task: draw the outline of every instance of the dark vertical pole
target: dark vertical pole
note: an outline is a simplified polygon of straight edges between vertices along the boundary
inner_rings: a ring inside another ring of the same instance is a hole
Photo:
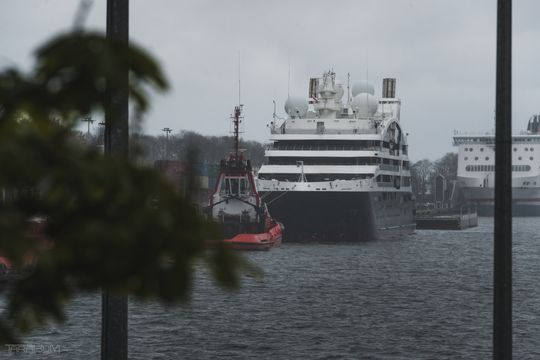
[[[127,360],[127,346],[128,342],[127,321],[127,315],[128,309],[126,296],[114,294],[104,289],[102,296],[102,331],[101,360]],[[127,161],[128,157],[128,133],[129,127],[128,112],[128,61],[126,50],[123,60],[124,68],[121,75],[124,81],[118,88],[108,88],[110,104],[106,114],[105,131],[104,137],[105,141],[105,152],[110,156],[116,156]],[[107,0],[107,37],[123,43],[127,46],[129,39],[129,0]]]
[[[161,130],[166,133],[165,156],[165,160],[168,160],[168,156],[169,138],[169,133],[172,132],[172,129],[166,127]]]
[[[512,146],[511,121],[511,30],[512,4],[511,0],[498,0],[497,19],[497,51],[496,74],[496,158],[494,241],[494,297],[493,330],[493,358],[499,360],[512,358],[512,204],[511,164]]]
[[[123,62],[125,66],[123,77],[124,82],[123,85],[115,89],[109,89],[111,106],[109,112],[106,116],[106,124],[105,131],[107,142],[107,153],[128,160],[128,132],[129,128],[128,113],[128,67],[129,65],[126,52]],[[129,0],[107,0],[107,38],[123,42],[127,47],[129,40]]]

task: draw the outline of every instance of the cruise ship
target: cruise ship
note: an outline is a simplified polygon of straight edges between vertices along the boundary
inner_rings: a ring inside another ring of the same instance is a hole
[[[480,216],[493,216],[494,208],[495,162],[495,136],[494,132],[480,134],[454,132],[453,144],[458,147],[458,169],[457,178],[463,191],[466,201],[476,205]],[[512,216],[540,216],[540,115],[534,115],[529,119],[527,130],[512,136]]]
[[[271,144],[265,152],[265,164],[261,166],[257,176],[257,188],[276,220],[285,225],[284,241],[353,241],[400,237],[415,231],[415,204],[412,195],[407,139],[400,122],[401,100],[395,97],[396,80],[391,78],[384,79],[382,97],[376,97],[373,85],[365,81],[351,85],[348,79],[346,87],[338,81],[333,71],[328,71],[320,78],[311,78],[309,85],[309,98],[289,97],[285,104],[286,118],[281,119],[275,115],[269,126],[271,131]]]

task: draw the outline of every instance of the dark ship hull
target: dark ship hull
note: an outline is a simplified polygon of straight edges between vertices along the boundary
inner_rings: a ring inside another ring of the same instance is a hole
[[[517,204],[515,202],[512,206],[512,217],[536,217],[540,216],[540,205]],[[493,203],[485,203],[471,202],[471,204],[477,208],[478,216],[487,217],[494,217],[494,207]]]
[[[512,188],[512,216],[519,217],[533,217],[540,216],[540,188]],[[495,194],[493,188],[472,188],[464,188],[464,197],[469,204],[476,206],[478,215],[481,216],[490,217],[494,215],[494,200]]]
[[[284,241],[322,241],[326,242],[345,241],[365,241],[377,239],[397,238],[414,232],[415,228],[414,211],[414,203],[406,193],[360,192],[290,192],[275,191],[261,193],[271,212],[276,220],[285,224],[288,229],[284,235]]]

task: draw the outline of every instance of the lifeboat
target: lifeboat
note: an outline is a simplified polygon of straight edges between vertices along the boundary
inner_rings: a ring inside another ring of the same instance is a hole
[[[271,227],[262,232],[257,232],[253,233],[243,232],[236,235],[231,238],[223,240],[230,248],[237,250],[260,250],[264,251],[269,250],[273,247],[277,247],[281,245],[282,240],[283,224],[272,221]]]

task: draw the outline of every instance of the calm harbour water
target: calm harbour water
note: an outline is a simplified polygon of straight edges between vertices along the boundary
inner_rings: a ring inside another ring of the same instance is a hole
[[[155,303],[130,302],[129,333],[129,359],[473,359],[489,359],[491,354],[492,310],[492,219],[481,217],[479,227],[462,231],[436,231],[418,230],[415,235],[400,241],[379,241],[355,244],[286,244],[269,252],[244,254],[266,273],[260,281],[246,276],[239,292],[230,292],[215,287],[212,281],[202,274],[198,276],[191,303],[182,306],[168,307]],[[540,359],[540,226],[536,218],[514,218],[514,358],[519,359]],[[69,307],[66,323],[36,330],[25,339],[27,344],[60,346],[60,352],[19,355],[0,350],[0,358],[97,359],[100,355],[100,294],[79,295]]]

